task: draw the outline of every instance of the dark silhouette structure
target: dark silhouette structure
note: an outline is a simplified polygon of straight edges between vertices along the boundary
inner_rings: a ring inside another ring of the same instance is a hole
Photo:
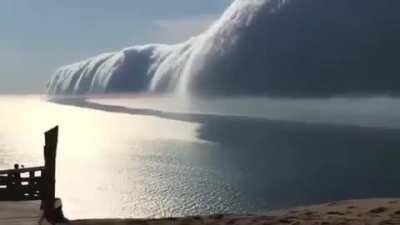
[[[58,136],[58,125],[52,129],[46,132],[45,133],[44,160],[44,166],[38,167],[22,168],[17,164],[14,165],[14,169],[0,171],[0,201],[17,201],[42,200],[42,208],[44,212],[43,216],[50,222],[56,222],[57,219],[56,210],[54,206],[56,200],[55,195],[55,181],[56,159],[56,155]]]

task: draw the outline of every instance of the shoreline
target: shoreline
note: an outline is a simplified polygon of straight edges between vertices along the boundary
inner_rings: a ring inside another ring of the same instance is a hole
[[[297,225],[389,225],[400,224],[400,198],[377,198],[373,199],[365,199],[330,202],[323,204],[297,207],[270,211],[265,213],[240,215],[232,214],[224,214],[182,217],[176,218],[144,219],[124,218],[84,219],[71,220],[69,225],[204,225]],[[30,201],[26,202],[0,202],[0,225],[38,225],[43,212],[40,211],[40,201]]]
[[[325,204],[305,206],[271,211],[264,214],[250,215],[236,215],[222,214],[207,216],[195,216],[176,218],[146,219],[89,219],[75,220],[71,221],[71,225],[173,225],[177,224],[182,225],[199,225],[203,224],[212,225],[280,225],[284,224],[297,225],[319,224],[317,225],[359,225],[363,224],[374,225],[381,225],[400,224],[400,199],[394,198],[380,198],[378,199],[370,199],[350,200],[325,203]]]

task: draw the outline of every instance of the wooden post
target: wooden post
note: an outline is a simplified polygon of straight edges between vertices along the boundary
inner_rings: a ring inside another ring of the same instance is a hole
[[[43,188],[44,190],[42,198],[44,211],[44,214],[48,221],[52,223],[55,221],[54,214],[55,190],[55,185],[56,163],[56,154],[58,138],[58,125],[45,133],[44,159],[45,161],[44,180],[45,180]]]

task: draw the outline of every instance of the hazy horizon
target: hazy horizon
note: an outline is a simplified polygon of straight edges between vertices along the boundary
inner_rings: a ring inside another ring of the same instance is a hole
[[[5,0],[0,3],[0,13],[3,18],[0,22],[0,30],[2,37],[0,44],[2,51],[0,58],[0,94],[36,94],[45,93],[48,80],[53,72],[60,66],[78,61],[96,54],[118,50],[131,45],[154,43],[177,43],[201,32],[211,23],[216,20],[232,1],[225,0],[185,1],[181,0],[161,1],[153,0],[149,1],[139,0],[131,1],[123,0],[116,2],[102,0],[76,1],[23,1]]]

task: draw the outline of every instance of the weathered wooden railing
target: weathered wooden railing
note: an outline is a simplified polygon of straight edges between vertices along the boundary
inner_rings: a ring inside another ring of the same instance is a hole
[[[40,200],[42,196],[43,187],[44,183],[44,173],[45,167],[35,167],[29,168],[16,169],[0,171],[0,200],[5,201],[17,201],[36,200]]]
[[[44,211],[44,216],[50,221],[54,221],[55,184],[56,160],[56,155],[58,136],[58,126],[45,133],[44,160],[45,165],[41,167],[21,168],[16,164],[13,169],[0,171],[0,201],[17,201],[40,200],[42,201],[42,207]]]

